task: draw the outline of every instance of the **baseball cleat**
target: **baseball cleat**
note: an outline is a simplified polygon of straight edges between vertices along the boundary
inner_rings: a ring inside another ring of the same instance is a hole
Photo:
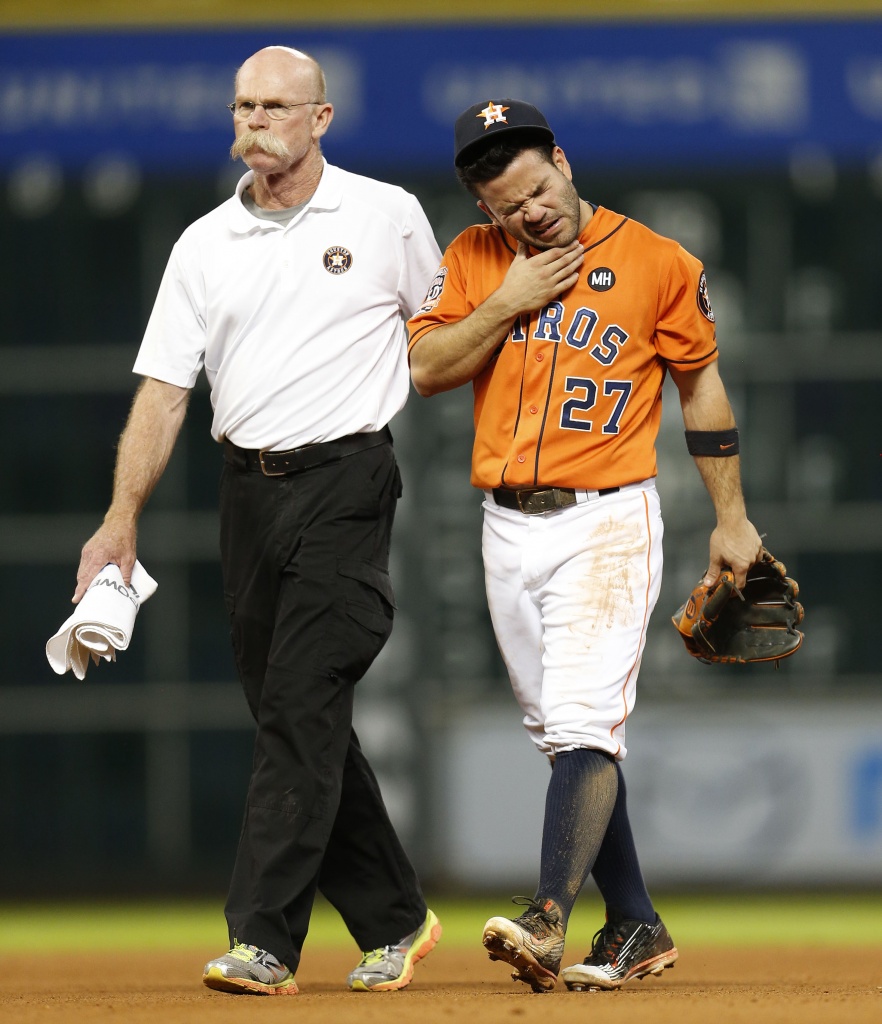
[[[535,993],[551,991],[555,986],[564,948],[565,932],[559,906],[552,900],[540,902],[524,897],[514,897],[512,902],[529,907],[521,916],[513,920],[501,917],[491,918],[485,925],[482,940],[491,960],[502,960],[513,967],[512,980],[528,983]]]
[[[679,954],[661,919],[657,916],[654,924],[636,921],[607,922],[594,936],[591,952],[583,963],[565,968],[560,974],[568,989],[575,991],[587,990],[591,991],[617,989],[626,982],[649,975],[660,976],[665,968],[672,968]]]
[[[442,935],[442,928],[435,914],[429,909],[421,927],[395,944],[365,952],[363,958],[348,976],[347,983],[351,990],[380,992],[398,990],[407,986],[411,981],[415,964],[432,950]]]
[[[203,983],[210,989],[236,994],[279,995],[295,995],[299,993],[293,974],[270,953],[253,945],[237,943],[228,953],[207,963],[204,968]]]

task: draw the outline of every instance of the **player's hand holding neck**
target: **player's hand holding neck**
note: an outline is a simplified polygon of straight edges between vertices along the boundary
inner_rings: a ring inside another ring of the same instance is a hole
[[[537,311],[576,284],[584,258],[584,246],[576,239],[565,247],[543,250],[531,255],[529,244],[519,239],[516,255],[500,287],[487,301],[497,298],[500,304],[500,311],[504,319],[510,316],[509,327],[514,318],[522,313]]]
[[[537,310],[576,284],[584,257],[584,247],[576,240],[563,248],[546,250],[531,256],[526,242],[519,240],[517,253],[499,288],[474,310],[460,321],[442,326],[428,333],[415,344],[411,351],[411,375],[417,391],[425,397],[455,388],[471,380],[485,367],[519,315]]]

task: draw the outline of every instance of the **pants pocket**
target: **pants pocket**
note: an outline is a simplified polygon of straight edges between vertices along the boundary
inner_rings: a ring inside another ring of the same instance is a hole
[[[337,557],[337,581],[342,593],[343,629],[336,643],[335,670],[345,678],[355,683],[363,676],[383,647],[391,633],[395,606],[394,593],[388,571],[383,567],[371,562],[359,559]]]

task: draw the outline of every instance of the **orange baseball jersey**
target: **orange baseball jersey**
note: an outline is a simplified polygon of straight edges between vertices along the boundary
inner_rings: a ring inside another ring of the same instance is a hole
[[[657,475],[655,444],[661,413],[661,395],[667,364],[679,369],[699,369],[717,358],[714,320],[702,265],[677,243],[620,214],[598,206],[579,239],[587,249],[577,284],[537,312],[520,315],[490,362],[473,381],[475,435],[471,481],[478,488],[569,487],[591,490],[619,486]],[[424,304],[409,321],[410,349],[436,327],[462,320],[499,287],[517,251],[516,242],[497,226],[486,224],[469,227],[450,244]]]

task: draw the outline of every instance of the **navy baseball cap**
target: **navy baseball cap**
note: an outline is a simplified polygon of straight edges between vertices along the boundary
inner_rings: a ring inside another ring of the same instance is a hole
[[[535,138],[537,142],[554,144],[554,135],[543,114],[534,106],[523,101],[509,98],[474,104],[460,114],[455,123],[454,132],[454,163],[458,166],[478,155],[486,140],[497,140],[501,135],[511,132],[518,132]]]

